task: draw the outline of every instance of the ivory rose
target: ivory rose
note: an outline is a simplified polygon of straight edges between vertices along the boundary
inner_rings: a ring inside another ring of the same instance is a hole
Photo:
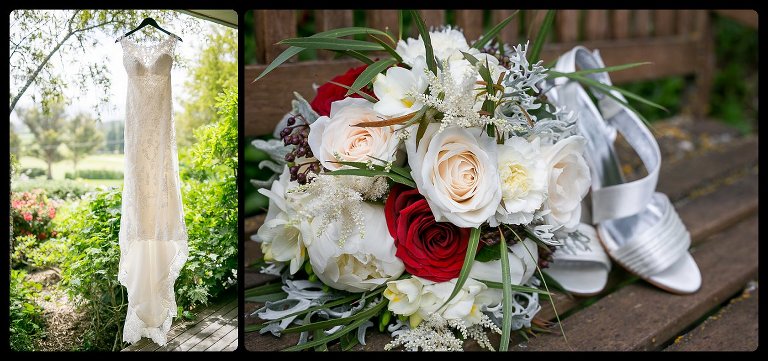
[[[466,228],[479,226],[494,214],[501,198],[497,168],[495,140],[483,134],[480,129],[468,129],[456,126],[449,127],[438,133],[440,125],[432,122],[427,128],[417,147],[416,140],[417,127],[413,125],[405,144],[412,176],[419,190],[427,200],[437,222],[448,221],[459,227]]]
[[[565,230],[570,231],[575,230],[579,223],[581,215],[581,202],[589,190],[591,179],[590,170],[583,156],[586,142],[582,136],[572,136],[561,140],[543,151],[549,173],[548,198],[545,205],[551,212],[546,216],[548,224],[562,225]]]
[[[348,98],[332,103],[330,117],[324,116],[319,118],[311,124],[308,142],[312,152],[326,169],[333,170],[344,168],[341,164],[333,163],[338,160],[335,155],[339,155],[341,161],[368,162],[373,157],[387,161],[394,160],[399,140],[394,136],[394,127],[356,127],[355,125],[363,122],[380,121],[384,119],[381,114],[374,111],[372,103],[363,99]]]

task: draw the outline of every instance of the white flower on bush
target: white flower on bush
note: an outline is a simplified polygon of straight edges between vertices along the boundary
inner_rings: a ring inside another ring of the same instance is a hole
[[[467,129],[452,125],[439,133],[440,124],[430,123],[417,147],[416,142],[417,127],[413,126],[405,142],[411,173],[420,193],[424,195],[437,221],[448,221],[459,227],[477,227],[494,214],[501,198],[501,192],[497,170],[495,140],[481,133],[481,129]]]
[[[305,241],[313,271],[324,284],[337,289],[353,292],[361,292],[371,290],[390,280],[394,279],[400,276],[404,270],[404,266],[401,260],[395,256],[396,248],[387,228],[384,210],[383,206],[362,203],[362,215],[365,226],[365,234],[363,238],[359,233],[355,233],[345,240],[340,241],[340,231],[342,226],[337,222],[330,223],[323,233],[317,237],[307,237]],[[317,218],[312,223],[313,228],[316,228]]]
[[[561,140],[555,144],[542,150],[546,159],[545,163],[549,171],[548,178],[549,187],[548,198],[545,205],[551,211],[545,218],[548,223],[554,225],[562,225],[565,231],[575,230],[580,221],[581,213],[581,202],[588,192],[591,181],[591,175],[588,165],[583,156],[586,142],[582,136],[572,136]]]
[[[535,271],[538,260],[538,248],[534,241],[526,238],[522,243],[519,242],[509,247],[508,255],[511,279],[511,285],[521,285],[526,284]],[[493,260],[495,261],[483,262],[475,261],[470,272],[469,277],[477,280],[502,283],[501,264],[501,260]]]
[[[382,115],[373,110],[373,103],[361,98],[347,98],[332,103],[330,117],[326,116],[321,117],[311,124],[308,140],[309,145],[314,155],[326,169],[335,170],[346,167],[334,161],[369,162],[373,157],[387,161],[394,160],[399,140],[394,134],[394,127],[357,127],[353,125],[365,122],[385,120]],[[337,154],[340,159],[336,158]]]
[[[533,220],[534,212],[541,207],[547,195],[547,168],[541,152],[538,137],[531,142],[523,138],[514,136],[507,139],[503,145],[498,145],[498,173],[501,186],[502,200],[494,217],[489,218],[490,226],[496,226],[500,223],[507,224],[527,224]]]
[[[297,182],[290,182],[290,174],[286,166],[278,180],[273,183],[270,190],[262,188],[257,191],[269,198],[269,208],[264,223],[257,231],[256,239],[262,243],[261,247],[266,261],[290,262],[290,274],[296,273],[304,263],[306,252],[302,235],[308,234],[310,224],[307,218],[299,215],[296,210],[298,206],[298,194],[286,192],[290,186],[298,186]]]
[[[423,285],[419,278],[414,276],[410,278],[387,282],[387,286],[382,295],[389,300],[388,309],[398,315],[409,316],[418,311],[421,301],[422,289]]]
[[[373,85],[374,92],[379,101],[373,105],[373,109],[377,112],[386,116],[396,117],[417,111],[424,105],[418,95],[423,94],[426,90],[428,86],[428,82],[424,72],[426,65],[423,57],[420,57],[410,70],[402,67],[392,66],[383,74],[378,74],[374,80]]]

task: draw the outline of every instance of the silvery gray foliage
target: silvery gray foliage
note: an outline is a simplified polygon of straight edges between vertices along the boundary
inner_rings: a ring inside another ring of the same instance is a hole
[[[512,291],[512,311],[510,315],[512,322],[511,330],[516,330],[531,327],[531,321],[541,308],[539,301],[539,293],[525,293]],[[502,327],[503,314],[502,312],[503,302],[493,307],[488,307],[485,312],[497,326]],[[533,276],[526,286],[531,287],[535,287],[539,285],[540,281]],[[524,301],[520,299],[525,299]]]

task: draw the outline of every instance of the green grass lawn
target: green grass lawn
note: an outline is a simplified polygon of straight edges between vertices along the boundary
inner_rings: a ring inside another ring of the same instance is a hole
[[[92,155],[85,158],[78,163],[78,169],[82,170],[87,169],[100,169],[118,171],[123,171],[124,165],[123,163],[124,159],[124,154],[102,154],[98,155]],[[52,165],[53,179],[65,179],[65,173],[74,171],[74,167],[71,160],[66,160],[57,162]],[[26,156],[20,158],[20,168],[40,168],[47,171],[47,164],[42,160],[37,158]],[[85,179],[82,181],[95,185],[118,186],[122,184],[123,180],[95,180]]]

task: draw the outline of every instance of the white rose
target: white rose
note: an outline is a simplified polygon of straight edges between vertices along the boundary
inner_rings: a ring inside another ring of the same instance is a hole
[[[290,262],[290,273],[295,274],[304,263],[306,250],[304,244],[303,236],[309,229],[309,223],[307,218],[299,215],[296,210],[299,195],[291,194],[286,192],[289,187],[299,185],[295,182],[290,182],[290,175],[287,166],[277,181],[273,182],[270,190],[262,188],[257,191],[269,198],[269,208],[264,223],[257,231],[256,239],[262,243],[262,250],[265,256],[265,260],[272,260],[280,262]]]
[[[588,192],[591,181],[591,176],[589,167],[583,156],[586,142],[582,136],[572,136],[561,140],[555,144],[543,150],[549,172],[549,185],[548,198],[545,206],[551,211],[546,217],[547,223],[555,225],[562,225],[565,230],[570,231],[575,230],[581,219],[581,202]]]
[[[373,105],[373,109],[377,112],[386,116],[400,116],[417,111],[422,108],[424,104],[417,96],[424,93],[427,88],[428,84],[424,71],[426,64],[422,56],[410,70],[400,67],[390,67],[385,74],[378,74],[373,83],[373,89],[375,94],[379,101]]]
[[[373,103],[363,99],[355,98],[347,98],[331,104],[330,117],[324,116],[317,119],[310,127],[308,142],[313,154],[326,169],[333,170],[344,168],[341,164],[334,163],[337,159],[334,154],[340,156],[339,160],[357,162],[368,162],[374,157],[386,161],[390,161],[394,159],[399,140],[394,136],[394,126],[382,127],[355,127],[354,125],[364,122],[384,120],[383,116],[373,110]]]
[[[426,280],[420,279],[424,285],[422,289],[421,304],[417,315],[417,319],[427,319],[434,313],[440,311],[441,316],[446,319],[464,320],[466,327],[479,323],[484,309],[494,300],[484,293],[487,289],[487,285],[468,277],[461,289],[451,301],[442,309],[439,308],[443,306],[450,296],[456,284],[456,279],[449,281],[437,283]]]
[[[413,126],[409,136],[405,142],[411,173],[420,193],[424,195],[437,221],[448,221],[459,227],[478,227],[494,214],[501,198],[501,192],[496,164],[495,140],[481,133],[481,129],[467,129],[456,126],[450,127],[438,133],[440,125],[431,122],[417,147],[415,137],[417,126]]]
[[[547,194],[547,168],[541,153],[538,138],[530,142],[520,137],[511,137],[502,145],[498,145],[498,165],[502,196],[502,202],[497,211],[496,215],[488,220],[491,226],[496,226],[500,223],[507,224],[527,224],[533,220],[534,212],[542,206]]]
[[[521,243],[519,242],[509,247],[508,255],[511,279],[511,284],[516,285],[521,285],[526,284],[535,271],[538,260],[538,248],[534,242],[530,239],[526,239]],[[501,264],[500,260],[493,261],[485,262],[474,261],[469,277],[478,280],[502,283]]]
[[[387,282],[387,287],[382,295],[389,300],[388,309],[398,315],[409,316],[419,310],[421,300],[422,288],[422,284],[418,278],[413,277],[401,280]]]
[[[404,266],[401,260],[395,256],[396,248],[388,230],[383,206],[362,203],[362,214],[365,226],[365,237],[361,238],[359,233],[355,232],[348,238],[341,243],[339,237],[342,226],[337,222],[330,223],[322,234],[316,238],[312,239],[308,237],[307,248],[311,264],[314,272],[322,282],[331,287],[352,292],[361,292],[371,290],[387,282],[400,276],[404,270]],[[314,233],[317,229],[318,217],[312,223],[313,229],[309,231]]]

